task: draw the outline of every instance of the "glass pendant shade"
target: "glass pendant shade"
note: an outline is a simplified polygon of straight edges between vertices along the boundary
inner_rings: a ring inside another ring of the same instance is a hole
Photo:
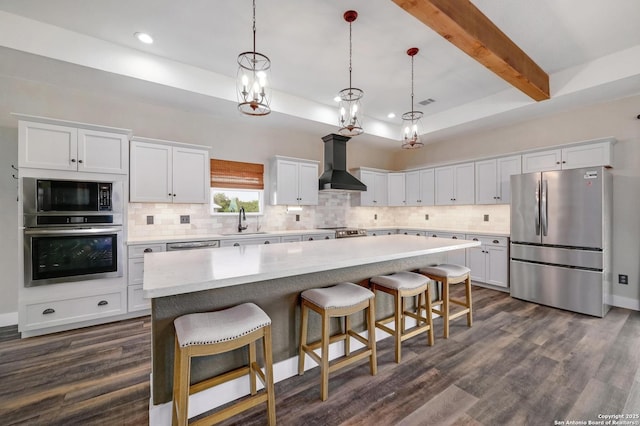
[[[237,61],[239,66],[237,75],[236,90],[238,101],[238,108],[240,112],[249,115],[260,116],[269,114],[271,111],[270,105],[271,101],[271,90],[269,84],[271,63],[268,57],[256,51],[255,0],[253,2],[253,51],[244,52],[239,55]]]
[[[353,137],[362,134],[364,130],[361,123],[362,117],[362,110],[360,100],[365,93],[360,89],[352,87],[351,75],[352,73],[352,39],[351,24],[356,20],[358,15],[356,11],[350,10],[344,13],[343,17],[349,24],[349,87],[341,90],[338,95],[339,99],[339,115],[338,122],[339,128],[338,133],[343,136]]]
[[[407,50],[407,54],[411,57],[411,111],[402,114],[402,143],[401,147],[404,149],[413,149],[420,148],[424,146],[420,139],[420,136],[423,132],[422,122],[423,112],[414,110],[414,66],[413,62],[414,56],[418,53],[419,49],[414,47]]]

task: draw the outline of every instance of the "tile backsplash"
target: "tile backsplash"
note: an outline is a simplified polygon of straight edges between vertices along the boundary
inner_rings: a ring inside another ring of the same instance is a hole
[[[365,228],[382,227],[412,227],[437,230],[448,230],[496,233],[509,233],[509,205],[435,206],[421,207],[350,207],[350,193],[332,192],[320,192],[318,206],[304,206],[301,211],[287,213],[286,206],[274,206],[266,205],[264,215],[260,216],[247,216],[248,232],[263,231],[302,230],[314,228],[342,226]],[[238,216],[215,216],[209,214],[209,206],[204,204],[129,203],[128,208],[128,233],[130,238],[177,236],[193,236],[236,232],[238,224]],[[180,224],[180,216],[189,215],[189,224]],[[153,224],[147,225],[147,216],[153,216]]]

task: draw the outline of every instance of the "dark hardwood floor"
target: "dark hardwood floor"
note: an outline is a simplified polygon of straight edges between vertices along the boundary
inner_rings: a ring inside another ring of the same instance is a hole
[[[441,339],[442,323],[436,319],[436,344],[432,347],[426,346],[426,337],[418,336],[404,342],[402,363],[395,365],[391,338],[378,342],[378,375],[370,377],[366,361],[342,370],[330,376],[329,400],[323,403],[319,398],[319,372],[317,368],[276,384],[277,421],[284,425],[555,425],[554,421],[599,421],[599,415],[628,414],[632,416],[640,414],[640,313],[614,307],[603,320],[528,303],[511,298],[506,294],[474,286],[474,327],[467,328],[463,317],[453,322],[450,340]],[[142,425],[148,423],[150,356],[150,326],[148,318],[144,318],[21,340],[15,327],[0,328],[0,425]],[[264,407],[258,407],[224,424],[266,425]],[[640,418],[621,419],[639,426]]]

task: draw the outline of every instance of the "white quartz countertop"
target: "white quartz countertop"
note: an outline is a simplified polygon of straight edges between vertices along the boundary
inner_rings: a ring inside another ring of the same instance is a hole
[[[455,240],[407,235],[388,235],[374,238],[354,238],[323,240],[312,242],[297,242],[267,245],[254,245],[182,251],[149,253],[145,254],[143,291],[146,298],[155,298],[244,284],[267,280],[369,264],[479,246],[481,242],[459,239]]]
[[[127,245],[140,244],[162,243],[171,242],[186,242],[197,241],[216,240],[233,239],[231,240],[250,238],[270,237],[277,236],[299,235],[322,234],[334,234],[336,231],[324,229],[308,229],[304,230],[295,230],[275,231],[253,232],[214,234],[188,235],[162,236],[130,237],[127,241]]]

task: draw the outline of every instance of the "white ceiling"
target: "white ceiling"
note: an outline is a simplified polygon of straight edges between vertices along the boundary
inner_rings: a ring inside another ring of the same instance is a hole
[[[284,125],[333,127],[336,106],[332,98],[348,84],[348,25],[341,16],[348,8],[360,13],[353,25],[353,85],[364,90],[365,134],[357,138],[374,143],[394,145],[401,119],[386,118],[391,111],[398,116],[410,109],[410,60],[405,51],[414,46],[421,50],[415,60],[415,102],[432,97],[437,102],[418,108],[425,112],[424,126],[428,139],[509,123],[590,102],[612,99],[640,93],[640,0],[475,0],[471,1],[551,76],[551,101],[535,103],[388,0],[257,0],[257,51],[272,58],[273,115],[252,120],[264,120],[264,125]],[[239,120],[235,104],[236,55],[252,49],[251,0],[107,0],[0,0],[0,65],[0,74],[89,90],[101,90]],[[135,31],[149,32],[155,39],[154,45],[143,45],[132,36]]]

